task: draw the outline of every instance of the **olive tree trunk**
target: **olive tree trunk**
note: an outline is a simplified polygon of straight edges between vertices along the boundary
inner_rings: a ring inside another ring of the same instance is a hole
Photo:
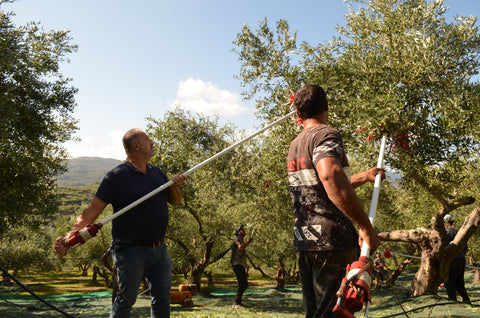
[[[464,223],[459,229],[453,241],[447,245],[448,239],[445,228],[443,224],[443,216],[451,210],[443,208],[436,213],[432,219],[430,230],[422,227],[410,230],[396,230],[378,233],[381,241],[396,241],[415,244],[421,250],[421,264],[412,282],[410,290],[410,296],[415,296],[427,294],[437,294],[438,286],[448,279],[448,269],[455,256],[467,245],[467,241],[476,230],[480,223],[480,207],[477,207],[466,217]],[[452,205],[451,208],[458,207],[457,205]]]

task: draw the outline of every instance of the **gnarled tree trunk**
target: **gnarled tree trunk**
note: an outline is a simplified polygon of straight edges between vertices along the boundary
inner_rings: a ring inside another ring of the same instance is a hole
[[[476,230],[480,223],[480,207],[475,208],[466,218],[463,224],[458,231],[453,241],[447,247],[448,238],[443,223],[443,216],[458,205],[452,204],[451,209],[442,209],[437,212],[432,219],[431,225],[431,229],[419,228],[412,230],[397,230],[379,233],[379,236],[382,241],[397,241],[416,244],[421,251],[421,264],[412,282],[410,290],[410,295],[415,296],[427,294],[436,294],[439,285],[448,279],[448,269],[455,256],[465,247],[469,238]]]
[[[467,253],[466,257],[468,257],[469,261],[471,266],[475,267],[479,267],[479,265],[477,261],[475,260],[473,255],[471,251],[469,250]],[[474,284],[478,284],[480,281],[480,272],[478,269],[474,269],[475,274],[474,277]]]
[[[412,262],[412,258],[407,258],[403,260],[400,265],[396,265],[394,270],[390,276],[388,278],[385,283],[386,286],[389,286],[394,284],[396,280],[407,266],[408,265]]]
[[[198,291],[201,289],[201,278],[204,273],[206,268],[210,265],[218,261],[224,257],[230,250],[232,246],[229,246],[222,251],[217,255],[213,257],[211,255],[214,245],[216,241],[212,239],[205,241],[204,250],[203,254],[200,259],[195,258],[192,254],[192,250],[188,248],[185,243],[177,239],[175,241],[185,252],[185,259],[187,259],[190,264],[189,274],[190,272],[189,284],[195,284]]]

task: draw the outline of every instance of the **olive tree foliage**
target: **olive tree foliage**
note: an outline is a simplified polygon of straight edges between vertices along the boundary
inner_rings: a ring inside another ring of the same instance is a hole
[[[249,169],[255,165],[254,156],[245,144],[238,147],[189,174],[189,181],[182,186],[183,198],[181,204],[170,207],[170,220],[166,238],[172,254],[174,270],[188,272],[190,276],[190,282],[201,286],[201,277],[206,271],[207,267],[223,258],[230,251],[234,231],[239,225],[249,223],[253,213],[248,198],[254,186],[253,180],[249,178]],[[193,115],[178,108],[174,111],[167,112],[163,120],[150,118],[147,133],[155,143],[156,153],[151,162],[161,167],[170,178],[177,173],[191,169],[233,144],[240,137],[232,125],[219,126],[218,121],[199,115]]]
[[[43,235],[43,231],[48,232],[48,228],[42,226],[41,231],[36,231],[26,226],[21,225],[10,228],[0,241],[0,255],[2,255],[0,266],[4,269],[10,272],[11,276],[16,276],[20,270],[49,270],[55,266],[55,260],[50,258],[51,242],[48,236]]]
[[[64,160],[67,154],[61,143],[71,139],[77,127],[76,122],[71,116],[75,106],[74,95],[77,90],[69,85],[70,80],[64,77],[60,72],[60,63],[67,61],[66,56],[76,50],[76,46],[69,43],[71,39],[66,31],[51,31],[47,32],[40,28],[38,23],[30,23],[24,26],[15,26],[11,20],[12,13],[6,13],[0,7],[0,118],[0,189],[0,218],[4,225],[0,229],[0,233],[8,229],[9,225],[28,222],[37,223],[42,221],[42,216],[49,215],[56,211],[58,202],[55,192],[56,182],[54,178],[65,170]]]
[[[68,266],[78,268],[82,276],[87,276],[89,270],[93,269],[94,266],[98,266],[100,268],[105,268],[105,267],[101,259],[104,254],[107,250],[111,243],[111,237],[110,232],[108,228],[103,228],[96,237],[75,248],[70,250],[65,260]]]
[[[296,275],[296,260],[293,248],[292,234],[293,222],[291,205],[289,201],[288,188],[285,165],[278,165],[286,156],[284,145],[285,137],[282,133],[283,127],[281,123],[270,128],[265,132],[249,142],[248,151],[252,155],[248,169],[241,176],[241,186],[239,190],[249,195],[243,198],[245,207],[249,213],[245,220],[247,235],[253,235],[254,241],[249,246],[247,252],[250,265],[259,271],[264,277],[277,278],[277,269],[282,268],[286,273],[286,279],[294,282]],[[284,120],[286,124],[295,125],[293,116]]]
[[[354,170],[374,165],[378,154],[378,140],[386,133],[388,144],[386,157],[387,166],[402,177],[396,184],[398,191],[388,191],[392,198],[388,214],[409,219],[398,222],[414,230],[399,230],[382,233],[381,238],[387,241],[399,241],[414,244],[421,250],[422,262],[411,288],[411,294],[436,293],[438,285],[447,279],[449,264],[478,226],[480,215],[478,208],[469,213],[453,244],[446,249],[447,238],[443,224],[443,215],[475,202],[465,185],[467,176],[478,169],[479,134],[477,129],[479,96],[478,82],[480,42],[476,17],[456,17],[450,22],[446,20],[443,1],[409,0],[373,0],[369,1],[351,1],[345,25],[336,27],[339,35],[322,44],[296,43],[296,34],[290,32],[287,21],[280,20],[273,31],[265,18],[256,31],[245,25],[234,43],[242,66],[239,77],[246,88],[245,97],[257,100],[258,117],[268,119],[286,113],[290,106],[284,106],[288,96],[304,84],[318,84],[325,88],[329,101],[329,124],[341,131]],[[283,135],[292,137],[298,133],[292,125],[284,125]],[[406,215],[397,203],[406,206],[413,214]],[[393,228],[376,228],[385,231]],[[412,200],[416,197],[426,201]]]
[[[87,276],[89,271],[93,269],[94,265],[102,269],[106,269],[102,261],[102,256],[106,253],[112,242],[112,238],[111,234],[112,224],[111,222],[104,225],[95,237],[88,240],[83,244],[79,244],[69,250],[67,255],[63,258],[58,258],[51,247],[52,244],[58,236],[62,236],[71,229],[80,212],[77,211],[82,211],[88,206],[85,204],[77,206],[76,212],[69,214],[59,214],[56,220],[56,228],[54,232],[50,237],[49,252],[49,258],[58,259],[61,263],[57,265],[63,265],[61,269],[75,268],[79,270],[81,276]],[[113,208],[109,204],[100,216],[103,219],[113,214]],[[65,213],[64,206],[60,209]]]

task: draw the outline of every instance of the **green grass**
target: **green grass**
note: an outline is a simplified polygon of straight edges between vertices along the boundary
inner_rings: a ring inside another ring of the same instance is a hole
[[[290,285],[288,290],[276,290],[276,281],[251,274],[248,281],[250,285],[244,297],[245,303],[253,307],[241,310],[232,309],[233,296],[232,292],[237,287],[233,273],[214,275],[214,285],[208,288],[206,280],[203,281],[205,289],[193,296],[195,306],[191,308],[183,308],[177,304],[172,304],[172,317],[186,317],[213,318],[228,317],[299,318],[303,316],[302,296],[299,285]],[[372,303],[367,317],[374,318],[397,317],[407,317],[402,311],[402,306],[410,317],[430,318],[449,317],[480,317],[480,286],[473,284],[473,273],[466,272],[465,276],[467,289],[471,298],[474,302],[474,306],[447,301],[445,289],[440,288],[437,295],[428,295],[410,298],[405,297],[416,269],[412,268],[403,273],[397,281],[394,288],[371,288]],[[107,317],[111,307],[110,289],[106,288],[102,277],[94,284],[91,276],[83,277],[76,272],[51,273],[20,273],[17,278],[34,291],[58,307],[76,317]],[[61,316],[26,294],[13,284],[0,285],[0,294],[5,300],[0,299],[0,317],[30,318]],[[141,295],[134,306],[137,317],[150,317],[150,300],[148,295]],[[173,280],[173,289],[187,282],[181,275],[174,275]],[[219,288],[233,290],[230,292],[209,293]],[[356,313],[355,317],[363,317],[363,311]]]
[[[99,277],[96,283],[93,281],[91,275],[87,276],[82,276],[77,272],[49,272],[43,273],[27,272],[21,272],[17,275],[16,279],[33,291],[35,293],[39,295],[61,295],[67,293],[85,293],[108,290],[104,282],[103,278]],[[13,281],[10,285],[15,286]],[[26,292],[21,292],[25,294]]]

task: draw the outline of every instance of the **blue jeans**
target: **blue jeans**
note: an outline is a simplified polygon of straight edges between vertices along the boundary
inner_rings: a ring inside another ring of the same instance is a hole
[[[161,246],[155,249],[149,247],[133,246],[122,248],[117,251],[113,251],[112,256],[116,268],[119,286],[110,315],[111,318],[117,318],[130,317],[132,307],[135,303],[140,285],[145,277],[151,292],[151,318],[170,317],[170,298],[169,294],[171,286],[171,270],[172,262],[167,248],[164,243]]]

